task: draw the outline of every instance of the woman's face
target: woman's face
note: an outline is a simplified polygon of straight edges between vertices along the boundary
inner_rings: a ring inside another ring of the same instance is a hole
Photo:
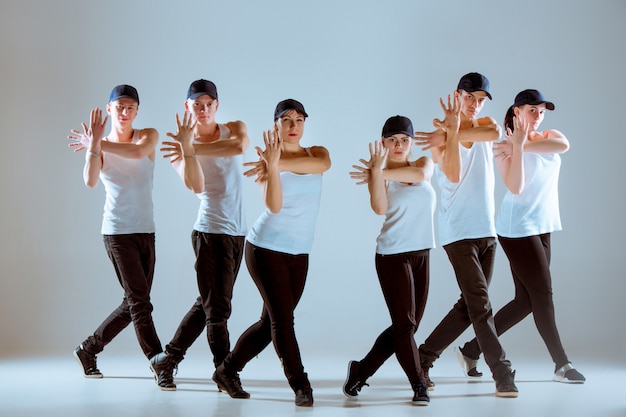
[[[208,94],[205,94],[194,99],[188,99],[185,103],[186,110],[190,112],[199,125],[214,123],[215,119],[215,114],[219,106],[219,102]]]
[[[411,150],[412,138],[404,134],[395,134],[395,135],[388,137],[382,139],[383,146],[388,149],[388,159],[395,161],[405,161],[407,160]]]
[[[534,105],[526,104],[521,106],[514,109],[515,115],[523,120],[527,121],[530,125],[531,130],[537,130],[544,119],[546,108],[545,102],[541,104]]]
[[[138,113],[138,103],[130,98],[124,97],[107,104],[107,112],[110,116],[112,123],[122,126],[127,125],[131,125]]]
[[[305,117],[301,114],[294,110],[289,110],[280,117],[275,123],[280,138],[283,142],[292,143],[297,143],[302,137],[304,129]]]

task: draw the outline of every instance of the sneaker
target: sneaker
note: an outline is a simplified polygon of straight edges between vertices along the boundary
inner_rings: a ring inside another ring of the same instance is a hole
[[[478,371],[477,368],[478,359],[472,359],[464,355],[461,347],[456,347],[455,350],[456,355],[466,377],[471,378],[478,378],[483,376],[483,373]]]
[[[314,400],[313,401],[312,388],[309,386],[297,389],[295,393],[295,406],[309,407],[313,406]]]
[[[160,389],[164,391],[175,391],[176,387],[173,376],[174,369],[176,368],[176,363],[169,355],[164,352],[161,352],[150,359],[150,368],[154,374],[155,382]]]
[[[585,377],[581,374],[573,367],[571,363],[568,363],[556,371],[554,375],[553,380],[558,382],[576,384],[581,384],[585,382]]]
[[[514,383],[515,371],[509,371],[499,377],[496,381],[496,396],[501,397],[509,397],[513,398],[518,397],[518,390]]]
[[[431,367],[427,367],[423,365],[422,364],[422,369],[428,390],[429,391],[434,391],[435,387],[435,383],[430,379],[429,374],[429,368]]]
[[[428,387],[422,383],[418,383],[414,388],[414,395],[412,399],[412,404],[419,406],[425,406],[429,405],[430,400],[428,392]]]
[[[350,361],[348,365],[348,371],[347,375],[346,380],[343,386],[343,392],[346,397],[351,398],[356,398],[363,386],[369,386],[365,381],[359,380],[358,373],[359,361]]]
[[[240,379],[238,373],[232,374],[225,372],[223,365],[219,365],[213,375],[212,380],[217,384],[219,392],[223,391],[227,393],[230,397],[240,399],[245,399],[250,398],[250,394],[243,390]]]
[[[81,366],[83,373],[84,377],[89,378],[103,378],[103,375],[97,367],[96,359],[96,355],[91,354],[87,352],[83,349],[82,344],[76,348],[73,353],[74,356],[78,361]]]

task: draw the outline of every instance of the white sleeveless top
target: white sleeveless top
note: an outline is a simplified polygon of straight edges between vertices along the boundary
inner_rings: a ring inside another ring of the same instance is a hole
[[[204,191],[195,195],[201,200],[196,221],[194,225],[195,230],[206,233],[219,234],[225,234],[233,236],[245,236],[247,227],[245,216],[243,192],[243,155],[238,155],[227,157],[217,157],[196,155],[198,161],[203,171],[205,180]],[[227,126],[219,124],[220,136],[218,140],[229,140],[230,130]]]
[[[492,142],[474,142],[470,148],[460,145],[461,161],[461,174],[459,183],[450,182],[437,164],[435,170],[440,190],[440,203],[438,220],[439,242],[442,246],[465,239],[472,239],[496,236],[494,220],[495,209],[494,198],[494,177],[492,147]]]
[[[424,181],[411,185],[394,181],[388,181],[386,185],[388,205],[381,231],[377,239],[376,254],[388,255],[435,248],[434,223],[433,219],[436,203],[435,192],[430,181]]]
[[[136,159],[125,158],[115,154],[105,152],[101,171],[99,176],[105,188],[106,194],[101,232],[105,235],[113,235],[137,233],[155,233],[155,228],[153,217],[153,204],[152,197],[154,162],[147,157]],[[139,130],[135,129],[132,139],[132,143],[136,143],[139,138]]]
[[[295,255],[310,253],[313,244],[316,222],[321,198],[322,174],[295,174],[291,172],[281,171],[280,176],[283,194],[282,207],[278,213],[271,213],[267,207],[254,224],[247,236],[247,240],[254,245],[267,249]],[[306,151],[310,154],[308,147]]]
[[[562,230],[559,210],[558,189],[558,183],[561,159],[559,154],[540,154],[524,152],[523,157],[523,162],[525,178],[525,185],[523,191],[518,196],[507,191],[501,204],[496,222],[496,228],[499,235],[510,238],[525,237]]]

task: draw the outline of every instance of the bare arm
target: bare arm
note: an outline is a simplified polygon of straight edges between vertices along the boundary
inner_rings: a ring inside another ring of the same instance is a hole
[[[392,181],[408,183],[417,183],[431,180],[434,170],[434,165],[432,160],[427,157],[421,157],[409,166],[394,168],[384,168],[383,173],[384,179],[388,181]]]
[[[266,207],[273,213],[279,213],[282,208],[282,185],[280,177],[279,161],[281,154],[281,142],[279,137],[271,130],[262,133],[265,145],[265,150],[256,147],[257,152],[265,164],[265,174],[264,179],[260,182],[263,192],[264,199]]]
[[[122,157],[130,159],[140,159],[147,156],[154,161],[155,148],[156,148],[158,141],[158,133],[156,129],[152,128],[141,129],[139,133],[139,140],[135,143],[123,143],[104,140],[102,142],[102,151],[115,154]]]
[[[170,147],[160,149],[160,150],[170,152],[163,156],[170,158],[171,165],[180,177],[186,187],[196,193],[201,193],[204,189],[204,184],[205,180],[203,172],[199,162],[196,157],[196,151],[193,144],[194,130],[196,123],[192,123],[192,118],[190,112],[185,112],[182,124],[177,113],[176,115],[177,131],[176,133],[167,132],[167,136],[173,138],[175,142],[163,142]]]
[[[460,105],[457,97],[455,96],[452,102],[449,94],[447,106],[444,104],[443,99],[439,100],[445,116],[444,121],[439,121],[439,127],[443,129],[446,133],[446,145],[444,146],[432,149],[433,159],[438,162],[442,171],[451,182],[457,183],[460,181],[461,163],[459,136],[460,114]]]
[[[526,142],[524,149],[527,152],[551,154],[558,153],[566,153],[569,149],[569,142],[562,132],[555,130],[547,130],[530,136],[530,140]]]
[[[249,138],[247,132],[247,126],[241,121],[235,121],[224,124],[230,129],[231,133],[230,137],[224,139],[220,139],[213,142],[198,143],[194,144],[197,154],[218,157],[228,157],[243,154],[249,146]]]
[[[311,156],[291,157],[287,158],[283,156],[280,160],[279,163],[280,170],[287,171],[298,174],[320,174],[328,170],[331,166],[331,162],[328,150],[326,148],[319,146],[314,146],[310,148]]]
[[[525,175],[523,161],[523,157],[525,150],[525,145],[529,133],[530,127],[529,123],[515,116],[513,119],[514,132],[508,130],[505,136],[507,141],[511,147],[510,153],[501,152],[496,154],[496,167],[505,185],[510,192],[514,194],[518,194],[522,192],[525,186]]]
[[[85,159],[85,163],[83,171],[83,176],[86,187],[94,188],[97,184],[103,163],[102,150],[101,146],[106,124],[108,117],[102,118],[102,110],[96,108],[91,110],[90,119],[90,126],[89,130],[84,132],[89,142]],[[83,122],[83,129],[85,130],[86,126]]]
[[[385,180],[383,170],[388,154],[388,149],[383,146],[380,142],[376,141],[373,145],[369,143],[370,157],[370,161],[366,163],[368,169],[370,174],[368,184],[368,190],[370,194],[370,206],[375,213],[381,215],[386,213],[388,206],[387,193]]]

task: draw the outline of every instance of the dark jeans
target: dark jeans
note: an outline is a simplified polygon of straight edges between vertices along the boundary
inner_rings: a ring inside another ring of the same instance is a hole
[[[420,347],[420,353],[422,361],[424,367],[431,366],[435,359],[472,324],[478,342],[495,379],[510,371],[510,362],[505,359],[505,353],[497,337],[488,292],[488,287],[491,280],[496,250],[496,238],[488,238],[468,239],[455,242],[444,246],[456,275],[457,282],[461,291],[461,297],[449,312]]]
[[[495,326],[498,335],[502,334],[525,318],[532,311],[536,326],[555,364],[557,369],[569,362],[562,345],[556,326],[550,270],[550,233],[520,238],[509,238],[499,237],[499,241],[509,261],[515,288],[515,298],[499,310],[494,317]],[[481,352],[479,344],[475,338],[464,346],[464,354],[477,359]]]
[[[208,343],[213,355],[213,362],[216,367],[221,363],[230,351],[230,340],[227,322],[230,317],[232,309],[231,303],[234,285],[241,265],[245,238],[241,236],[233,236],[222,234],[211,234],[193,230],[192,235],[192,243],[196,257],[195,267],[198,287],[200,295],[180,323],[171,341],[166,347],[166,351],[178,362],[182,360],[187,350],[206,328]]]
[[[308,384],[294,330],[294,311],[303,293],[308,269],[308,254],[293,255],[261,248],[246,241],[245,250],[245,259],[249,272],[259,291],[264,302],[261,319],[248,328],[239,338],[234,348],[224,361],[225,372],[237,372],[242,370],[246,363],[259,354],[272,341],[278,356],[282,361],[284,372],[291,387],[295,390]]]
[[[394,352],[408,379],[413,387],[418,383],[426,384],[420,364],[420,359],[414,336],[423,315],[428,295],[429,283],[429,249],[392,255],[384,255],[376,254],[375,262],[380,284],[391,318],[392,324],[379,335],[371,349],[359,363],[359,379],[364,381],[375,373]]]
[[[143,234],[103,235],[104,244],[108,255],[112,262],[118,279],[124,290],[124,296],[122,302],[104,321],[96,330],[93,335],[87,338],[82,344],[84,350],[89,353],[94,354],[100,353],[108,343],[132,322],[141,348],[147,358],[151,358],[162,351],[161,344],[156,332],[152,317],[153,307],[150,300],[150,293],[154,275],[155,255],[155,236],[153,232]]]

